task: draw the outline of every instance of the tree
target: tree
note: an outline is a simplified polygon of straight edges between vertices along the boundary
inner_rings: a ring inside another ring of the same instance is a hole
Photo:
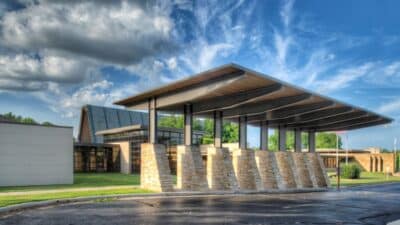
[[[317,133],[316,138],[316,148],[337,148],[337,135],[334,133],[329,133],[324,132],[320,133]],[[339,146],[338,146],[340,150],[342,147],[342,143],[340,135],[338,141]]]
[[[204,144],[210,144],[214,142],[214,123],[212,119],[193,119],[193,130],[198,131],[203,131],[204,133],[201,143]],[[238,142],[238,124],[231,122],[226,122],[226,120],[223,124],[223,134],[222,141],[226,143]],[[183,115],[172,115],[170,116],[165,116],[160,118],[158,126],[165,127],[183,129]]]
[[[2,116],[11,121],[22,123],[29,124],[38,124],[38,122],[37,122],[32,118],[28,117],[24,118],[24,117],[18,115],[18,116],[12,113],[13,112],[9,112],[7,113],[2,115]]]
[[[336,148],[336,134],[332,133],[317,133],[316,136],[316,148]],[[269,136],[269,149],[275,151],[279,150],[278,149],[278,134],[277,129],[273,134]],[[294,132],[292,131],[288,131],[286,135],[286,149],[294,149]],[[307,148],[308,146],[308,134],[306,133],[302,133],[302,142],[303,148]],[[343,147],[342,146],[342,142],[340,136],[339,137],[339,148]]]

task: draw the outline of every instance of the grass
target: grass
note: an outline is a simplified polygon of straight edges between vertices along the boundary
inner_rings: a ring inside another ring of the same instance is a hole
[[[0,196],[0,207],[29,202],[33,202],[49,200],[61,199],[72,198],[83,197],[96,196],[100,196],[120,194],[127,194],[150,193],[152,192],[144,189],[136,188],[118,188],[120,189],[104,190],[78,191],[68,191],[57,193],[50,193],[34,194],[18,195],[14,195]]]
[[[74,188],[81,188],[102,187],[113,186],[140,185],[140,176],[137,174],[128,175],[119,173],[74,173],[74,184],[64,185],[56,185],[34,186],[8,187],[0,187],[0,193],[5,192],[23,191],[46,190],[52,190]]]
[[[377,184],[395,182],[400,182],[400,177],[393,176],[389,176],[389,179],[386,178],[386,174],[382,173],[361,172],[361,176],[360,179],[347,179],[341,178],[340,181],[340,185],[343,186],[356,186],[370,184]],[[334,187],[337,185],[337,178],[335,177],[331,177],[330,182],[331,180],[331,186]],[[329,177],[330,176],[336,174],[333,172],[328,172]]]
[[[50,200],[81,197],[98,196],[121,194],[150,193],[150,191],[142,189],[138,187],[126,187],[140,184],[140,176],[135,174],[131,175],[127,175],[118,173],[76,173],[74,176],[74,184],[66,185],[27,186],[17,187],[0,187],[0,193],[15,192],[26,192],[26,194],[12,194],[0,196],[0,207],[12,205],[21,203],[41,201]],[[89,190],[83,188],[109,187],[111,186],[115,186],[115,188],[103,190]],[[28,191],[52,191],[55,190],[60,190],[60,192],[52,193],[32,193]],[[82,190],[75,190],[78,188],[82,188]]]

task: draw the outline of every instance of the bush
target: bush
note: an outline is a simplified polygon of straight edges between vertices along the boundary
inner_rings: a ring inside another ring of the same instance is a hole
[[[342,178],[353,179],[359,179],[360,177],[361,169],[357,164],[351,163],[350,164],[341,166],[341,176]]]

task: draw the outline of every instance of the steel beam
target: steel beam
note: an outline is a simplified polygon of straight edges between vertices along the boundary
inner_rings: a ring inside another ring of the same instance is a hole
[[[260,122],[260,150],[268,150],[268,123],[267,121],[264,121]]]
[[[246,116],[240,116],[239,119],[239,148],[242,149],[247,149],[247,121]]]
[[[273,120],[269,120],[269,124],[274,125],[286,125],[290,126],[293,124],[306,122],[310,122],[318,120],[332,117],[337,115],[341,115],[352,111],[353,109],[350,107],[340,107],[336,108],[333,108],[321,109],[308,113],[307,113],[300,115],[293,116],[289,118]]]
[[[281,151],[286,151],[286,128],[282,126],[281,125],[278,129],[278,150]]]
[[[184,104],[184,144],[187,145],[192,145],[193,129],[193,125],[192,127],[193,121],[192,107],[190,104],[186,104],[185,106]]]
[[[309,152],[313,152],[312,153],[316,152],[315,137],[316,136],[315,131],[309,131],[308,134],[308,140]]]
[[[197,100],[204,96],[216,91],[220,89],[228,86],[235,82],[237,82],[245,78],[246,76],[244,71],[239,71],[241,72],[236,72],[203,82],[197,85],[189,86],[183,89],[179,89],[175,91],[172,91],[167,94],[163,95],[157,97],[157,107],[160,108],[170,106],[177,104],[180,104],[184,102],[192,102]]]
[[[268,86],[247,91],[244,91],[226,96],[223,96],[215,98],[209,99],[199,102],[193,103],[193,114],[200,114],[218,110],[221,111],[230,108],[236,107],[247,103],[253,101],[258,100],[256,99],[276,92],[282,90],[282,84],[273,84]]]
[[[303,101],[310,98],[311,94],[302,94],[291,96],[283,97],[271,100],[260,102],[250,103],[242,105],[238,107],[231,108],[224,111],[224,117],[228,118],[231,117],[237,117],[243,115],[248,115],[246,116],[253,115],[262,114],[268,111],[277,109]]]
[[[351,130],[356,129],[363,128],[371,126],[375,126],[385,124],[391,122],[385,119],[377,119],[377,120],[365,123],[361,123],[349,125],[334,127],[318,129],[319,132],[331,131],[336,130]]]
[[[149,123],[148,132],[148,142],[152,144],[156,144],[157,142],[157,103],[156,98],[150,98],[148,102]]]
[[[360,118],[359,118],[341,122],[334,123],[326,125],[316,126],[312,127],[312,128],[317,130],[326,129],[334,129],[339,127],[343,127],[361,124],[372,122],[374,122],[381,119],[379,116],[368,116]]]
[[[222,139],[223,125],[223,121],[222,112],[220,111],[214,111],[214,146],[218,148],[221,148],[222,146]]]
[[[301,130],[299,129],[295,129],[294,133],[295,135],[294,142],[295,140],[295,151],[297,152],[301,152],[302,150],[302,143]]]
[[[335,123],[347,121],[359,118],[366,117],[369,115],[367,112],[359,111],[355,112],[352,112],[340,115],[334,116],[324,119],[317,120],[310,122],[301,123],[293,124],[288,125],[288,127],[296,127],[303,128],[320,126],[327,125]]]
[[[272,111],[268,113],[267,114],[267,119],[270,120],[282,119],[287,118],[293,116],[298,116],[307,113],[311,112],[324,108],[334,105],[334,101],[322,101],[324,102],[312,103],[301,105],[289,106],[281,109]]]

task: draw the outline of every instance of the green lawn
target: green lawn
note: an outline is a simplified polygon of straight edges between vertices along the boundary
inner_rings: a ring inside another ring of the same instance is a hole
[[[130,175],[123,174],[119,173],[74,173],[74,184],[66,185],[57,185],[35,186],[11,187],[0,187],[0,192],[22,191],[41,190],[51,190],[69,188],[79,188],[102,187],[111,186],[134,185],[140,185],[140,176],[136,174]]]
[[[0,187],[0,193],[13,192],[26,192],[26,194],[16,194],[0,195],[0,207],[22,203],[58,199],[59,199],[94,196],[101,195],[125,194],[144,193],[151,193],[150,191],[142,189],[138,187],[126,187],[140,184],[140,175],[128,175],[117,173],[76,173],[74,176],[74,184],[68,185],[58,185],[36,186],[12,187]],[[110,186],[118,186],[114,188],[105,190],[75,190],[75,188],[85,188],[108,187]],[[63,192],[51,193],[29,193],[29,191],[52,191],[57,190]],[[74,191],[70,189],[74,187]]]
[[[58,199],[75,198],[79,197],[98,196],[110,195],[119,194],[124,194],[147,193],[151,193],[151,191],[146,190],[138,188],[118,188],[120,189],[105,190],[101,190],[79,191],[68,191],[57,193],[50,193],[34,194],[18,195],[14,195],[0,196],[0,207],[29,202],[34,202],[41,201]]]
[[[400,182],[400,177],[393,176],[389,176],[389,179],[387,179],[385,174],[383,173],[378,173],[362,172],[361,175],[360,179],[347,179],[341,178],[340,181],[341,186],[355,186],[369,184],[376,184],[394,182]],[[332,177],[330,178],[331,184],[331,186],[334,187],[337,185],[337,179],[336,177]],[[333,172],[329,172],[328,175],[332,175],[336,173]]]

